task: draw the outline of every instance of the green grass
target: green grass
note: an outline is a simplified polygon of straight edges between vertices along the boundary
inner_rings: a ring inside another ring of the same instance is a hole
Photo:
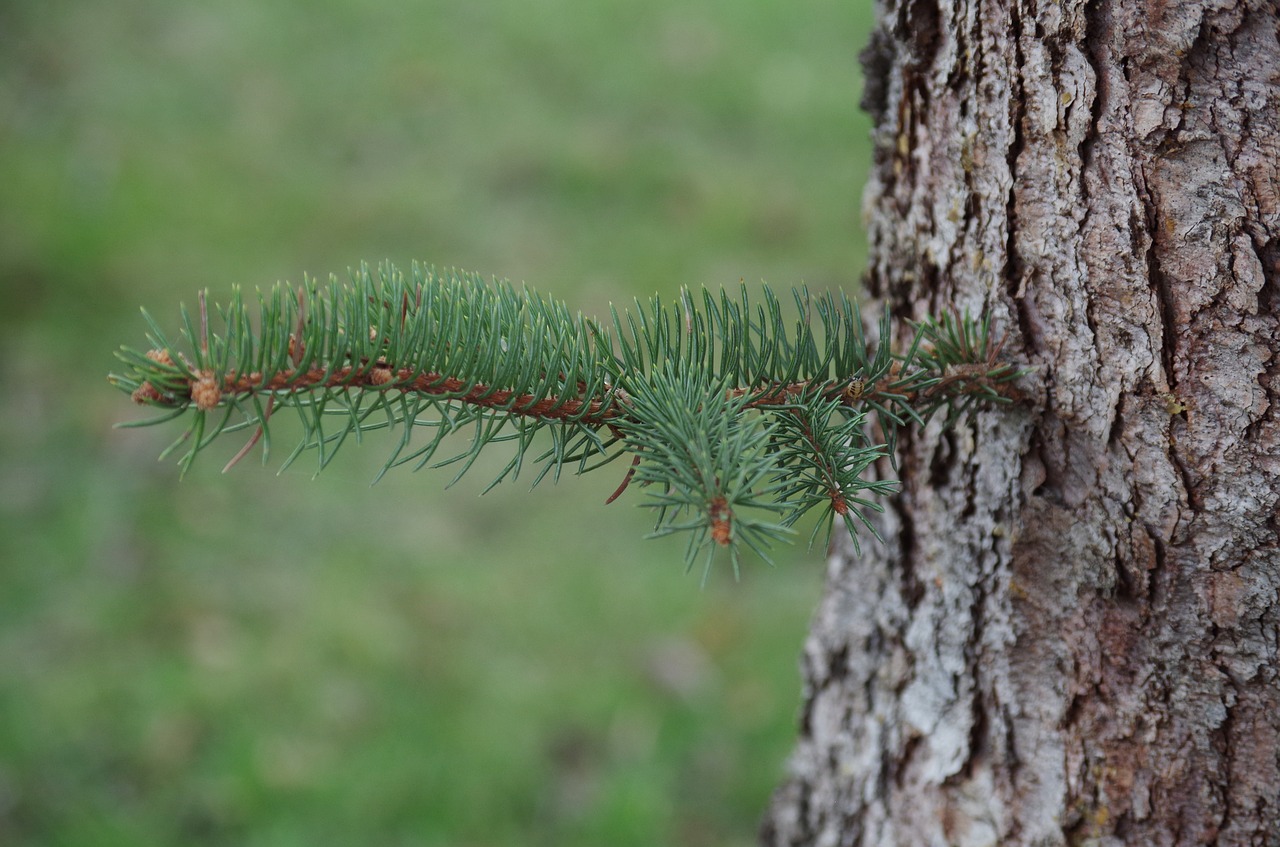
[[[525,281],[590,313],[657,291],[758,280],[855,290],[864,254],[856,220],[869,131],[857,104],[856,61],[870,13],[839,2],[516,2],[194,4],[122,0],[5,5],[0,11],[0,412],[0,843],[19,845],[214,844],[747,845],[793,740],[799,696],[798,655],[824,570],[820,552],[788,551],[775,569],[749,566],[737,584],[724,567],[699,591],[699,575],[682,575],[680,542],[642,541],[647,519],[633,495],[604,508],[621,468],[529,491],[518,482],[481,497],[482,471],[445,493],[443,474],[396,474],[367,486],[389,444],[352,445],[321,478],[244,464],[225,477],[207,460],[183,481],[153,458],[175,433],[110,429],[138,412],[105,384],[115,345],[142,343],[141,305],[174,327],[179,300],[338,270],[363,260],[427,261]]]

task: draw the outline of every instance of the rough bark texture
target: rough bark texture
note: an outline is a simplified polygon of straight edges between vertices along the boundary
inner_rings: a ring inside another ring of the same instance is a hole
[[[875,173],[865,201],[873,254],[868,289],[905,319],[948,307],[991,310],[1010,335],[1010,351],[1039,369],[1027,386],[1040,397],[1034,409],[982,412],[945,433],[936,424],[906,437],[899,452],[902,489],[881,519],[887,545],[866,544],[860,560],[838,545],[804,656],[806,688],[800,743],[761,831],[764,843],[780,845],[1280,845],[1280,518],[1280,13],[1275,2],[890,0],[864,58],[868,79],[864,105],[877,119]]]

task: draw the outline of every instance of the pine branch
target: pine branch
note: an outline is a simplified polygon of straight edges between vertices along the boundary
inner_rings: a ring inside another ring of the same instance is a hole
[[[509,442],[513,453],[491,484],[517,477],[528,463],[536,468],[535,484],[570,467],[582,474],[630,453],[632,461],[612,501],[633,485],[643,486],[658,517],[654,534],[688,533],[688,564],[727,546],[736,572],[742,545],[762,555],[805,513],[820,507],[828,530],[838,515],[851,533],[871,526],[864,514],[893,483],[863,480],[864,470],[893,447],[870,442],[866,414],[876,414],[887,438],[907,422],[921,423],[942,409],[953,419],[976,401],[1002,403],[1020,398],[1011,382],[1022,373],[1000,359],[1001,343],[992,343],[989,323],[954,314],[918,325],[910,347],[895,354],[889,340],[889,317],[882,319],[879,344],[868,344],[857,308],[844,296],[793,291],[798,317],[789,319],[769,288],[754,301],[743,286],[736,294],[684,291],[675,305],[654,298],[599,323],[522,287],[414,265],[408,273],[386,264],[375,273],[363,265],[347,285],[309,281],[299,288],[279,285],[259,295],[256,323],[240,291],[212,315],[201,292],[195,317],[183,308],[179,343],[174,343],[148,314],[148,350],[120,349],[124,371],[109,378],[137,402],[162,409],[162,415],[124,426],[147,426],[190,414],[191,425],[164,454],[183,449],[182,472],[222,434],[250,433],[227,470],[260,444],[265,463],[272,449],[271,426],[277,415],[292,409],[304,435],[284,461],[285,469],[310,449],[323,470],[348,438],[387,428],[399,434],[378,478],[395,466],[455,467],[455,483],[491,443]],[[440,459],[439,453],[459,431],[471,435],[463,451]]]

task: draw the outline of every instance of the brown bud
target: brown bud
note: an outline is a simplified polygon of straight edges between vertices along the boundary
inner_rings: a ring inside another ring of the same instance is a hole
[[[168,351],[164,349],[152,349],[145,354],[147,359],[162,365],[172,366],[174,363]]]
[[[144,381],[139,387],[132,392],[131,399],[138,404],[143,405],[149,402],[159,402],[164,398],[156,388],[149,382]]]
[[[197,408],[203,411],[209,411],[217,406],[222,396],[222,392],[217,380],[212,371],[204,371],[200,377],[191,387],[191,398],[196,404]]]
[[[385,385],[393,380],[395,375],[389,365],[379,360],[369,372],[369,381],[372,385],[377,386]]]
[[[709,510],[710,524],[710,534],[713,541],[720,546],[729,546],[731,538],[731,514],[726,501],[723,497],[717,497],[711,502]]]

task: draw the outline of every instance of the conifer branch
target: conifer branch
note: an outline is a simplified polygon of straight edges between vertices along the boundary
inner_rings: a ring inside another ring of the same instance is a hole
[[[240,291],[213,316],[201,291],[195,318],[183,308],[179,343],[175,343],[148,314],[148,350],[123,347],[117,354],[126,368],[109,379],[139,403],[161,409],[162,415],[125,426],[153,425],[190,413],[191,425],[164,454],[183,449],[182,472],[222,434],[249,431],[249,438],[224,471],[261,444],[264,463],[272,450],[271,425],[285,409],[295,412],[304,434],[283,465],[312,449],[322,470],[348,439],[386,428],[399,434],[378,478],[393,467],[457,466],[455,483],[491,443],[509,442],[513,454],[490,485],[518,476],[527,463],[537,468],[534,484],[569,467],[582,474],[630,453],[631,462],[611,502],[634,484],[644,488],[657,517],[654,535],[686,533],[688,564],[728,547],[736,571],[743,545],[763,556],[810,509],[822,508],[828,530],[838,515],[854,537],[892,481],[862,479],[867,466],[891,451],[895,428],[946,410],[950,420],[977,401],[1004,403],[1020,398],[1011,381],[1023,373],[1000,359],[1002,343],[992,343],[989,317],[979,321],[954,313],[917,325],[910,346],[895,353],[885,315],[877,344],[867,343],[858,309],[844,296],[793,291],[799,318],[788,319],[774,293],[683,292],[677,305],[655,298],[597,323],[523,287],[414,266],[407,273],[385,264],[375,272],[363,265],[346,285],[308,280],[299,289],[280,285],[259,294],[256,323]],[[455,432],[471,433],[466,448],[441,460],[437,455]],[[875,414],[890,444],[872,443],[866,415]],[[533,444],[543,433],[550,444],[534,455]]]

